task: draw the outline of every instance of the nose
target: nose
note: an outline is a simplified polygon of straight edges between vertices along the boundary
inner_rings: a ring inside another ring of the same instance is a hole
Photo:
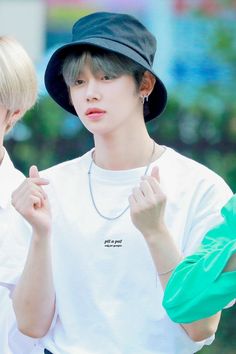
[[[99,88],[99,86],[96,80],[94,78],[93,80],[89,80],[87,85],[86,96],[86,100],[89,102],[93,101],[97,101],[101,99],[101,94]]]

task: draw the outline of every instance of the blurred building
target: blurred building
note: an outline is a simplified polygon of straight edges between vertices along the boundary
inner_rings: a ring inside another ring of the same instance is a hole
[[[33,60],[36,62],[40,60],[44,52],[45,46],[46,15],[46,2],[41,0],[0,0],[0,35],[9,35],[14,37],[19,40],[29,53]]]
[[[192,84],[199,85],[210,82],[230,80],[231,74],[229,69],[215,50],[217,46],[217,32],[222,28],[229,32],[236,30],[236,1],[229,2],[213,0],[173,0],[173,10],[175,19],[172,25],[172,41],[174,49],[173,55],[174,59],[170,69],[173,76],[178,82],[191,82]]]

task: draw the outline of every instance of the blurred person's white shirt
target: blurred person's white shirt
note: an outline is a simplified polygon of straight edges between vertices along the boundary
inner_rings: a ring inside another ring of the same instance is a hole
[[[37,341],[23,335],[17,330],[15,317],[10,297],[12,280],[10,277],[10,269],[14,268],[19,261],[19,257],[21,257],[21,251],[25,244],[21,244],[19,239],[19,244],[15,248],[16,238],[11,238],[15,232],[25,235],[29,242],[31,231],[29,226],[11,205],[11,194],[25,178],[23,174],[15,168],[6,150],[5,149],[3,161],[0,165],[0,256],[1,280],[5,281],[0,283],[0,354],[31,354],[33,350],[36,352]],[[7,256],[6,249],[12,249],[12,256],[10,260]]]

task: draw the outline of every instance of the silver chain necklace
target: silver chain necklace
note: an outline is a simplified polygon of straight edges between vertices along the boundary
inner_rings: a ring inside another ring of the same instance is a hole
[[[92,202],[93,206],[96,211],[98,215],[105,219],[110,221],[115,220],[119,218],[129,209],[129,205],[120,213],[117,216],[111,217],[105,215],[100,212],[95,201],[95,200],[92,187],[91,176],[92,167],[95,162],[94,161],[93,154],[94,150],[92,153],[92,157],[88,172],[89,189]],[[146,167],[144,175],[146,175],[151,164],[153,157],[155,153],[155,142],[153,139],[153,147],[149,161]]]

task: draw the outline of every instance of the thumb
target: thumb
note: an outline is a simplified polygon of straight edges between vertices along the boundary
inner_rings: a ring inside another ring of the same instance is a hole
[[[38,178],[40,177],[39,174],[37,166],[34,165],[30,167],[29,173],[29,177],[32,178]]]
[[[154,177],[160,184],[160,179],[159,168],[158,166],[154,166],[151,172],[151,176]]]

